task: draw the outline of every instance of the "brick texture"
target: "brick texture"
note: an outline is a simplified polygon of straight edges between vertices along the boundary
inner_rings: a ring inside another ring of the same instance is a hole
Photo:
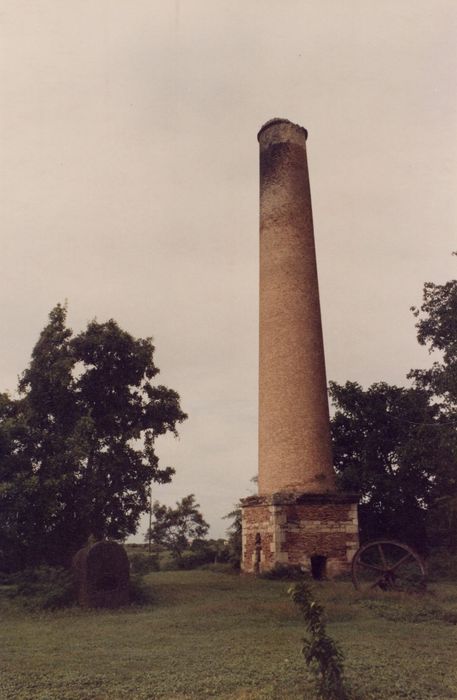
[[[256,552],[256,536],[260,535],[260,557],[259,568],[260,572],[269,570],[276,564],[299,565],[307,570],[311,570],[311,558],[317,556],[325,557],[326,561],[325,575],[332,577],[350,570],[352,558],[359,545],[357,510],[357,496],[345,494],[341,495],[333,494],[330,503],[328,494],[314,495],[312,501],[309,494],[277,494],[273,497],[254,497],[244,500],[242,509],[243,519],[243,541],[242,570],[247,573],[255,572]]]
[[[259,443],[259,494],[268,494],[283,491],[305,491],[318,493],[335,490],[329,427],[329,416],[312,215],[306,151],[306,130],[285,120],[273,120],[259,132],[260,156],[260,248]]]
[[[260,245],[259,366],[259,496],[244,499],[242,510],[243,571],[253,573],[269,570],[277,564],[299,565],[314,572],[318,562],[324,565],[326,575],[333,576],[348,570],[358,544],[357,496],[337,493],[331,450],[330,427],[312,212],[306,149],[307,131],[301,127],[284,119],[273,119],[261,128],[258,137],[260,148]]]

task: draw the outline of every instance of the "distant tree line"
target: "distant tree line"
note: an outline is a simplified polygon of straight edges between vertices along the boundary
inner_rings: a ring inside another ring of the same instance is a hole
[[[200,505],[196,503],[194,493],[178,500],[173,508],[162,504],[156,501],[151,506],[151,525],[146,532],[145,537],[149,550],[159,560],[164,558],[159,555],[166,553],[171,561],[164,565],[184,569],[188,569],[208,564],[230,564],[238,569],[241,555],[241,524],[240,511],[230,513],[227,518],[235,517],[235,522],[230,526],[227,539],[217,539],[207,538],[209,526],[199,509]]]
[[[20,377],[17,398],[0,393],[0,570],[13,570],[44,563],[54,565],[68,564],[73,553],[91,537],[122,540],[137,531],[140,517],[150,509],[149,493],[151,483],[169,483],[175,470],[160,466],[154,447],[155,438],[168,432],[177,434],[177,426],[186,419],[177,392],[153,382],[159,371],[154,363],[152,339],[135,339],[111,320],[102,324],[92,320],[77,336],[66,326],[66,308],[58,303],[33,350],[30,364]],[[438,357],[429,369],[412,369],[408,375],[412,385],[402,388],[379,381],[365,390],[357,382],[330,383],[330,396],[336,410],[331,424],[335,468],[341,489],[360,493],[360,527],[362,541],[384,536],[399,539],[424,550],[434,546],[457,552],[457,280],[441,284],[425,283],[421,307],[411,307],[415,316],[418,341]],[[192,493],[171,508],[154,502],[148,540],[158,547],[169,549],[176,561],[207,559],[238,561],[241,551],[241,519],[239,506],[232,511],[227,543],[206,539],[208,528]]]

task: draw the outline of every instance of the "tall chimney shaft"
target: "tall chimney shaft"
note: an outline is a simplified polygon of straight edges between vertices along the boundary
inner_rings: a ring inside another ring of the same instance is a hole
[[[332,461],[324,354],[306,148],[307,130],[284,119],[274,119],[264,125],[258,135],[260,147],[260,336],[259,383],[259,495],[267,495],[279,492],[325,493],[335,491],[335,477]]]

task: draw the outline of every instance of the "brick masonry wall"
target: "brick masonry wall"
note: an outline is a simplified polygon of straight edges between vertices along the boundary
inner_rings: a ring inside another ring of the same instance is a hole
[[[275,499],[258,498],[256,504],[255,499],[247,499],[243,508],[243,543],[242,570],[248,573],[254,572],[256,557],[256,534],[261,537],[260,571],[270,570],[277,563],[289,565],[300,565],[309,570],[311,569],[311,557],[322,556],[326,558],[326,574],[331,577],[349,570],[352,558],[359,545],[358,531],[357,503],[355,498],[342,498],[339,502],[336,496],[332,502],[274,502]]]
[[[259,493],[265,495],[287,491],[318,493],[336,490],[331,450],[328,402],[310,191],[306,151],[307,130],[286,120],[275,119],[264,125],[259,134],[260,158],[259,368]]]
[[[260,571],[267,570],[273,567],[274,563],[274,559],[272,550],[273,538],[273,532],[271,515],[269,506],[262,506],[251,508],[244,508],[242,512],[243,518],[242,524],[243,556],[242,569],[247,572],[254,572],[256,545],[255,541],[257,533],[260,533],[261,541]]]

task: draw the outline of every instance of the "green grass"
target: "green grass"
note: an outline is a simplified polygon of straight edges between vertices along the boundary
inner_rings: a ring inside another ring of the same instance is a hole
[[[300,651],[305,627],[297,610],[286,594],[288,583],[200,570],[150,573],[146,579],[153,592],[153,603],[146,607],[130,607],[117,611],[83,611],[76,607],[54,612],[26,612],[18,600],[0,594],[0,664],[1,668],[0,695],[1,700],[134,700],[162,698],[173,700],[216,698],[223,700],[281,700],[314,699],[313,687]],[[328,633],[341,644],[346,657],[347,678],[358,700],[396,700],[404,697],[413,700],[449,700],[457,698],[457,624],[457,583],[435,583],[426,595],[359,594],[346,582],[315,584],[316,595],[327,611]]]

